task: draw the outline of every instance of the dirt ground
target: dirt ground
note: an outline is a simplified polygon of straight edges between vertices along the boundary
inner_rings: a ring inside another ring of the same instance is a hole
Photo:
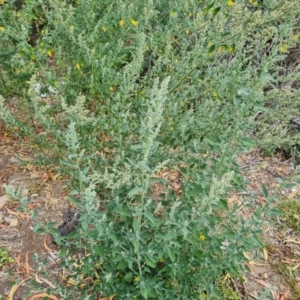
[[[8,200],[3,184],[12,185],[16,188],[21,187],[21,194],[29,199],[26,205],[28,211],[36,210],[40,222],[45,223],[54,221],[58,226],[62,221],[63,215],[67,210],[69,206],[67,198],[68,192],[66,182],[54,172],[54,167],[48,166],[38,168],[31,163],[36,157],[35,152],[27,145],[26,140],[15,139],[5,134],[4,127],[0,127],[0,198],[3,204],[0,200],[0,246],[8,251],[14,262],[6,264],[0,271],[0,299],[12,299],[16,300],[41,299],[46,296],[50,299],[62,299],[55,293],[57,281],[62,285],[66,284],[62,279],[62,270],[59,264],[58,251],[58,246],[52,244],[47,235],[34,233],[33,229],[35,225],[29,213],[21,209],[22,205],[16,200]],[[231,279],[231,288],[238,293],[242,299],[259,299],[259,295],[266,289],[264,299],[283,300],[300,299],[300,276],[298,269],[300,262],[300,234],[295,230],[282,225],[285,217],[277,217],[275,224],[263,227],[265,247],[261,254],[261,259],[251,258],[252,253],[247,254],[250,260],[248,264],[249,272],[245,274],[245,283]],[[261,183],[265,185],[270,194],[277,193],[283,202],[289,199],[300,199],[300,186],[295,186],[289,189],[277,190],[279,186],[278,178],[285,179],[292,175],[292,163],[283,156],[279,155],[272,157],[261,157],[259,151],[254,151],[249,154],[240,155],[239,164],[242,172],[248,180],[248,191],[254,195],[256,205],[262,205],[266,200],[261,192]],[[233,193],[227,201],[231,204],[237,203],[241,204],[246,201],[246,193]],[[252,213],[245,206],[240,212],[246,216]],[[45,294],[46,288],[54,290],[51,294]]]

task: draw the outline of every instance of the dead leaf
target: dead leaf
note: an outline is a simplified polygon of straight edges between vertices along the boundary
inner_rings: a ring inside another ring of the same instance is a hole
[[[29,218],[30,216],[30,215],[26,213],[16,212],[11,210],[7,207],[5,208],[8,213],[12,215],[14,215],[20,218]]]
[[[263,250],[263,255],[265,260],[268,260],[268,254],[266,249],[264,247]]]
[[[253,275],[255,273],[255,269],[254,268],[251,264],[246,262],[245,264],[248,268]]]
[[[300,263],[297,264],[297,265],[292,268],[292,270],[296,270],[300,265]]]
[[[25,260],[24,267],[26,270],[26,277],[28,277],[31,270],[32,271],[34,270],[29,266],[28,259],[28,250],[25,256]]]
[[[293,243],[298,244],[300,245],[300,242],[296,240],[292,239],[287,239],[283,241],[284,244],[289,242]]]
[[[54,300],[58,300],[58,298],[56,296],[47,294],[48,293],[42,293],[35,295],[29,298],[28,299],[28,300],[32,300],[40,298],[47,297]]]
[[[116,296],[114,295],[113,295],[109,297],[104,297],[98,299],[100,300],[114,300],[112,299]]]
[[[9,196],[6,194],[0,197],[0,209],[2,209],[9,200]]]
[[[13,297],[16,291],[27,279],[27,278],[23,280],[18,284],[16,284],[13,286],[12,287],[8,295],[6,300],[13,300],[14,297]]]
[[[40,277],[37,276],[37,273],[35,277],[37,281],[37,282],[41,283],[45,283],[49,285],[51,288],[56,288],[56,286],[50,281],[44,278]]]
[[[287,195],[288,200],[289,199],[293,199],[296,195],[296,193],[294,192],[290,193]]]
[[[44,240],[44,248],[49,252],[55,252],[57,251],[50,249],[52,248],[49,248],[47,244],[47,240],[48,236],[46,236]]]

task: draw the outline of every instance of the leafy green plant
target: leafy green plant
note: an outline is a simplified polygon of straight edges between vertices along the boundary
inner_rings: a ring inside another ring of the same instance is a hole
[[[13,259],[6,250],[0,247],[0,267],[2,268],[5,264],[10,263],[14,261]]]
[[[281,203],[280,207],[284,214],[283,219],[284,217],[284,222],[286,225],[295,229],[299,229],[300,224],[299,215],[300,211],[300,207],[299,200],[293,199],[283,199]]]
[[[268,206],[253,208],[253,216],[245,218],[239,215],[239,206],[228,206],[227,199],[230,190],[243,188],[244,181],[238,171],[236,160],[238,153],[255,145],[248,137],[254,129],[253,117],[269,99],[266,90],[276,83],[279,87],[285,81],[278,74],[276,67],[285,57],[281,47],[292,47],[295,41],[290,38],[298,21],[299,9],[295,1],[269,1],[263,4],[244,1],[150,1],[57,1],[44,1],[30,0],[17,10],[11,3],[5,2],[0,13],[1,40],[8,50],[1,50],[6,62],[0,62],[3,69],[0,103],[0,117],[12,128],[27,135],[44,151],[44,155],[59,161],[59,171],[69,176],[72,189],[70,199],[81,213],[77,230],[66,237],[59,236],[57,230],[50,228],[58,243],[63,246],[64,266],[79,285],[84,281],[81,292],[83,297],[98,293],[107,296],[115,295],[121,299],[196,299],[204,296],[208,299],[223,298],[217,282],[226,273],[241,279],[246,259],[243,253],[260,247],[259,234],[263,223],[262,214],[268,212]],[[181,178],[177,190],[170,188],[171,182],[158,174],[165,169],[177,171]],[[162,190],[157,196],[153,191],[155,184]],[[16,105],[15,98],[9,96],[19,94]],[[81,257],[75,254],[79,252],[86,254]],[[20,114],[18,107],[27,113]]]

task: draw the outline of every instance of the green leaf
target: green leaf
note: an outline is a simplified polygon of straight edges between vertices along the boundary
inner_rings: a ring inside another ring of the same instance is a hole
[[[175,260],[175,255],[174,251],[170,248],[167,249],[167,254],[168,256],[171,260],[173,263]]]
[[[132,277],[132,273],[128,273],[124,276],[124,280],[127,281],[131,281],[133,276]]]
[[[137,145],[133,145],[129,148],[132,150],[136,151],[142,149],[142,145],[140,144],[135,144]]]
[[[94,250],[96,254],[100,256],[101,257],[105,256],[104,255],[104,251],[102,247],[98,245],[97,245]]]
[[[210,46],[207,52],[207,54],[210,54],[215,51],[216,47],[215,43],[214,45]]]
[[[203,188],[202,185],[196,185],[189,193],[190,196],[192,197],[196,195],[200,194],[203,192]]]
[[[127,208],[128,209],[124,208],[118,208],[118,207],[114,209],[114,213],[115,212],[121,216],[128,216],[128,217],[132,215],[132,212]]]
[[[131,241],[134,247],[134,252],[137,253],[139,252],[140,244],[138,240],[136,239],[135,239]]]
[[[156,261],[151,257],[147,255],[145,255],[144,258],[146,263],[149,267],[154,268],[156,267]]]
[[[268,192],[266,188],[262,183],[261,185],[262,193],[265,198],[269,197],[268,196]]]
[[[110,232],[107,236],[108,238],[115,242],[118,242],[118,239],[116,235],[111,233]]]
[[[88,230],[88,223],[85,221],[83,221],[79,224],[81,224],[83,230],[86,231]]]
[[[67,249],[66,248],[62,248],[59,253],[59,257],[64,257],[66,255]]]
[[[170,240],[174,239],[175,235],[171,232],[169,232],[164,236],[164,240],[167,241],[172,241]]]
[[[138,194],[143,192],[143,189],[140,187],[136,187],[134,188],[129,192],[128,192],[127,196],[130,197],[131,197]]]
[[[149,293],[149,289],[145,286],[141,286],[141,290],[140,288],[141,292],[141,294],[143,298],[148,299]]]
[[[218,8],[215,8],[212,12],[213,15],[216,15],[221,9],[221,7],[216,7]]]
[[[127,268],[128,266],[128,265],[127,261],[123,259],[123,260],[120,261],[116,267],[116,269],[121,270],[123,270]]]
[[[38,226],[40,225],[36,225],[35,227],[34,225],[33,231],[36,233],[41,234],[39,233],[43,233],[46,231],[42,228]]]
[[[163,222],[159,219],[155,217],[150,213],[146,211],[144,214],[145,217],[149,220],[150,224],[154,227],[160,226],[162,223]]]
[[[220,199],[219,201],[219,205],[220,209],[227,211],[228,211],[228,204],[227,200],[223,199]]]
[[[150,177],[150,182],[157,183],[165,182],[165,180],[161,178],[157,177],[152,177],[151,179]]]
[[[204,13],[208,13],[210,9],[214,6],[214,2],[212,3],[205,8]]]

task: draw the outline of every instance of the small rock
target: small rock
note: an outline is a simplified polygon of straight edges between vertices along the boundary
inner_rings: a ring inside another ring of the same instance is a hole
[[[9,196],[6,194],[0,197],[0,211],[2,209],[9,200]]]
[[[10,220],[10,226],[12,226],[13,227],[18,225],[18,219],[14,218]]]

